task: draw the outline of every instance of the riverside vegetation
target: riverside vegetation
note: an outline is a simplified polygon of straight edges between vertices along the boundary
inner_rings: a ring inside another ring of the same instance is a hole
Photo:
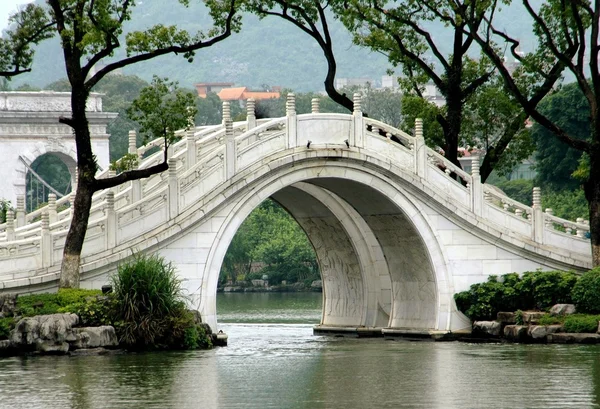
[[[119,266],[118,271],[111,278],[113,293],[104,294],[99,290],[61,289],[56,293],[50,293],[18,296],[13,310],[0,308],[5,316],[0,319],[0,341],[10,339],[16,327],[22,326],[21,321],[29,317],[53,314],[75,314],[79,318],[74,326],[87,327],[97,327],[110,326],[114,328],[118,341],[118,347],[132,350],[181,349],[212,348],[211,331],[207,324],[202,324],[199,316],[192,311],[186,309],[181,286],[173,266],[157,256],[137,256],[131,261]]]
[[[520,276],[515,273],[499,276],[490,276],[487,282],[472,285],[469,290],[458,293],[454,296],[457,308],[473,321],[495,320],[501,312],[514,311],[514,323],[519,326],[526,323],[524,311],[531,310],[545,312],[545,314],[538,314],[536,320],[539,325],[543,326],[562,325],[561,332],[570,333],[596,333],[599,327],[600,315],[600,268],[597,267],[579,276],[573,272],[555,271],[544,272],[540,271],[527,272]],[[550,308],[557,304],[574,304],[577,314],[549,314]]]

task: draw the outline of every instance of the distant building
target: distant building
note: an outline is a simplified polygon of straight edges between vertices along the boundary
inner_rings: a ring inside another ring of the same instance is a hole
[[[206,98],[208,93],[213,92],[218,94],[221,90],[233,87],[234,83],[224,82],[218,82],[212,83],[208,82],[206,83],[198,83],[194,85],[197,91],[199,97]]]
[[[375,86],[375,81],[370,78],[336,78],[334,83],[335,89],[340,89],[345,87],[356,86],[360,87]]]
[[[272,87],[272,91],[252,91],[245,87],[238,87],[234,88],[225,88],[220,91],[217,94],[222,101],[238,101],[243,102],[251,98],[258,101],[259,100],[279,98],[281,94],[280,91],[280,87]]]

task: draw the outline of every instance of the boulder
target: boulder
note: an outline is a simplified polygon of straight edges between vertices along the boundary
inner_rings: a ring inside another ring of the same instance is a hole
[[[489,337],[500,337],[501,325],[498,321],[475,321],[473,323],[472,336]]]
[[[533,325],[529,327],[528,334],[533,340],[540,341],[545,341],[548,335],[563,331],[563,327],[560,325],[551,325],[547,326],[539,325]]]
[[[322,289],[322,280],[316,280],[311,283],[311,289],[315,290],[319,290]]]
[[[523,322],[525,324],[537,324],[541,318],[545,315],[545,312],[535,311],[524,311],[522,312]]]
[[[98,327],[89,327],[75,328],[73,331],[76,339],[71,344],[74,349],[106,347],[113,347],[118,346],[118,341],[114,327],[110,326],[102,326]]]
[[[509,340],[515,342],[525,342],[528,338],[528,326],[524,325],[507,325],[504,329],[504,337]]]
[[[516,317],[514,312],[498,312],[497,317],[497,321],[503,324],[507,325],[512,324],[516,324]]]
[[[50,315],[41,315],[22,319],[16,324],[15,329],[11,332],[10,341],[13,347],[18,348],[32,349],[40,352],[55,353],[63,353],[68,351],[68,340],[75,340],[72,327],[78,324],[79,320],[78,316],[74,314],[52,314]]]
[[[564,315],[573,314],[576,312],[576,308],[574,304],[557,304],[553,306],[552,306],[549,312],[553,315]]]
[[[547,339],[548,343],[571,344],[595,344],[600,343],[600,334],[592,333],[556,333],[554,334],[548,334]]]
[[[8,293],[4,294],[0,294],[0,318],[9,317],[13,317],[16,306],[17,295],[15,294]]]

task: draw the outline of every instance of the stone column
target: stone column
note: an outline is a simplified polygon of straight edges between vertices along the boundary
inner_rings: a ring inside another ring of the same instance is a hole
[[[286,100],[286,122],[287,144],[287,148],[295,148],[297,145],[297,118],[296,111],[295,94],[289,93]]]
[[[247,131],[256,127],[255,105],[255,101],[252,97],[247,100],[246,106],[247,118]]]
[[[196,163],[196,148],[195,129],[190,129],[186,131],[186,161],[187,169],[192,168]]]
[[[361,105],[362,101],[361,93],[354,93],[353,98],[353,130],[351,133],[348,143],[349,147],[361,147],[361,148],[365,146],[365,129]]]
[[[236,162],[235,143],[235,139],[233,129],[233,123],[231,119],[230,112],[230,107],[229,102],[225,101],[223,104],[223,123],[225,127],[225,161],[226,177],[227,179],[231,178],[235,174]]]
[[[168,165],[169,166],[168,173],[168,206],[169,216],[171,219],[177,216],[178,212],[178,200],[179,194],[177,174],[176,164],[176,160],[173,158],[168,158]]]
[[[415,172],[418,176],[422,178],[426,178],[427,162],[427,148],[425,144],[423,132],[423,120],[420,118],[415,118],[415,131],[414,158]]]
[[[41,245],[42,267],[50,267],[52,264],[53,254],[53,246],[51,234],[49,228],[49,216],[48,212],[43,212],[41,216]]]
[[[472,181],[470,188],[471,192],[472,204],[472,211],[478,216],[482,216],[483,206],[483,196],[480,172],[480,160],[478,156],[471,157],[472,169],[471,175]]]
[[[106,244],[107,250],[111,249],[115,247],[117,242],[117,222],[115,208],[114,192],[112,190],[108,190],[106,197],[106,218],[107,216],[106,225]]]
[[[312,98],[311,103],[311,111],[314,115],[314,113],[319,113],[320,111],[320,99],[318,98]]]
[[[48,196],[48,203],[49,223],[51,224],[56,222],[57,220],[57,208],[56,201],[57,199],[56,194],[52,193],[51,192]]]
[[[23,195],[19,195],[18,197],[17,195],[16,217],[16,227],[20,227],[24,226],[26,222],[25,213],[25,198]]]
[[[134,130],[130,130],[128,134],[128,153],[131,154],[136,154],[137,156],[137,140],[136,131]]]
[[[544,240],[544,214],[542,210],[541,199],[541,191],[540,187],[533,187],[532,226],[532,232],[533,230],[532,239],[539,244],[543,244]]]
[[[11,241],[15,240],[15,217],[14,213],[12,209],[9,209],[6,214],[6,225],[7,241]]]

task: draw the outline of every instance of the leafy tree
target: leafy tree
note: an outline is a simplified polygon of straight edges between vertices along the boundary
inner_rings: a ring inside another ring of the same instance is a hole
[[[77,150],[78,182],[71,225],[65,241],[61,271],[60,287],[78,287],[80,256],[87,227],[93,193],[99,190],[113,187],[127,181],[146,177],[168,169],[167,162],[145,169],[127,171],[111,178],[95,179],[98,168],[92,149],[86,110],[86,102],[95,85],[108,74],[127,66],[167,54],[178,53],[191,62],[196,50],[208,47],[225,39],[238,27],[235,15],[235,0],[220,2],[216,0],[206,0],[211,6],[211,14],[216,26],[205,33],[191,34],[174,26],[156,25],[144,31],[129,32],[125,36],[126,57],[111,60],[116,50],[121,47],[125,24],[131,17],[135,3],[130,0],[47,0],[45,5],[36,9],[37,13],[33,15],[27,12],[28,8],[15,14],[12,19],[25,22],[20,26],[43,26],[45,38],[54,33],[60,37],[63,56],[71,91],[71,117],[61,117],[58,121],[73,128]],[[104,66],[99,69],[97,63],[106,61]],[[27,39],[22,35],[15,38]],[[183,5],[188,1],[182,0]]]
[[[538,41],[538,47],[534,52],[524,55],[519,52],[520,41],[501,30],[495,28],[494,14],[486,14],[487,30],[481,30],[479,24],[466,13],[461,13],[461,17],[467,22],[469,35],[479,44],[502,76],[508,90],[530,117],[569,147],[586,153],[589,157],[589,173],[583,185],[588,204],[591,235],[592,259],[594,267],[600,265],[600,109],[600,71],[599,66],[600,50],[597,34],[600,30],[600,11],[597,4],[578,0],[551,0],[541,3],[523,0],[524,11],[534,19],[534,32]],[[590,117],[589,138],[583,138],[558,120],[554,119],[542,110],[540,104],[541,98],[551,92],[565,70],[575,77],[575,82],[587,101],[588,107],[585,114]],[[520,66],[513,72],[505,65],[505,56],[493,44],[503,41],[510,49],[510,53]],[[483,8],[489,2],[477,2]],[[519,81],[523,77],[527,81]]]
[[[510,98],[503,97],[502,84],[497,81],[491,82],[495,71],[487,58],[476,59],[471,56],[479,51],[475,42],[465,32],[466,23],[461,14],[468,14],[475,29],[484,25],[485,11],[494,10],[494,4],[486,3],[487,7],[480,6],[479,2],[465,1],[415,0],[393,3],[371,0],[349,0],[333,4],[336,14],[353,34],[356,43],[385,54],[394,66],[400,66],[404,77],[399,80],[404,92],[423,99],[419,105],[413,98],[405,107],[411,109],[408,118],[434,116],[439,125],[428,142],[434,142],[443,148],[446,158],[459,167],[459,147],[464,146],[485,148],[486,152],[481,168],[481,177],[484,182],[499,162],[513,139],[524,127],[526,117]],[[425,102],[424,87],[431,81],[447,101],[443,107],[436,107]],[[448,29],[436,40],[430,29],[433,21],[442,22]],[[513,146],[510,152],[516,159],[508,160],[508,164],[523,159],[523,150]],[[447,43],[448,38],[452,45],[448,53],[444,53],[441,47]],[[444,140],[439,137],[440,127]],[[406,127],[412,128],[412,124],[407,122]],[[468,115],[475,111],[480,115]]]

